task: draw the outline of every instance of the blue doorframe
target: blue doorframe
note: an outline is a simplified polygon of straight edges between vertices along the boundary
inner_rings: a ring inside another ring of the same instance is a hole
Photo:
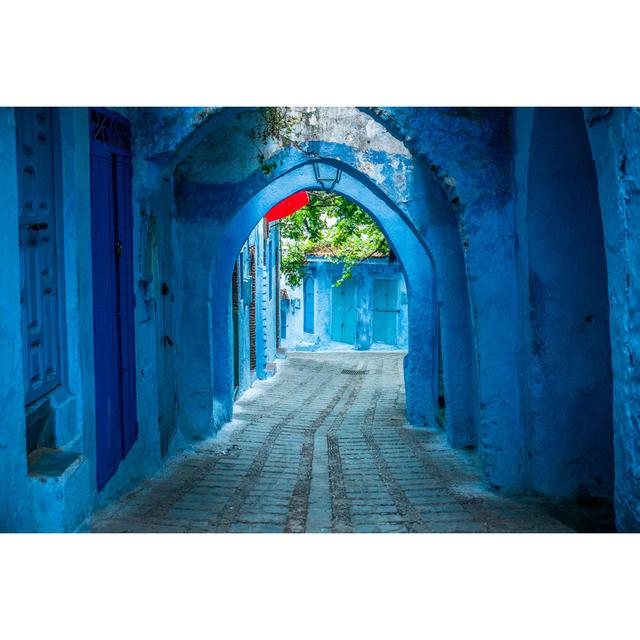
[[[133,267],[133,237],[130,136],[129,122],[118,114],[105,109],[90,109],[90,135],[91,211],[96,414],[97,482],[100,491],[112,476],[137,439],[138,433],[136,402]]]

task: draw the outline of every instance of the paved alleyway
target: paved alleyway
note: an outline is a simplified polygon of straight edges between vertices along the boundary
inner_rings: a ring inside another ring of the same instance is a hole
[[[159,474],[101,512],[93,520],[94,532],[323,532],[399,532],[572,531],[549,514],[548,503],[499,496],[485,487],[474,453],[450,450],[442,433],[408,427],[404,418],[404,393],[402,381],[402,353],[294,353],[280,363],[277,377],[255,384],[236,405],[234,420],[217,437],[173,458]]]

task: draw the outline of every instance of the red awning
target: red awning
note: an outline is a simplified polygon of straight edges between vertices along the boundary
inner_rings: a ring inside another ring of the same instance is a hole
[[[309,197],[307,191],[300,191],[286,198],[270,209],[266,215],[267,222],[272,222],[286,217],[294,213],[304,206],[309,203]]]

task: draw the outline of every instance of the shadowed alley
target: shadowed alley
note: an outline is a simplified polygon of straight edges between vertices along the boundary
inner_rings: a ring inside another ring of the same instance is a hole
[[[640,523],[638,340],[636,218],[640,119],[630,108],[264,107],[7,108],[0,110],[0,158],[7,171],[0,188],[6,231],[0,283],[3,411],[0,433],[0,531],[60,532],[95,530],[312,531],[637,531]]]
[[[259,382],[237,403],[234,420],[219,435],[175,457],[163,471],[94,517],[93,530],[100,532],[383,532],[494,531],[549,532],[572,531],[532,500],[503,497],[485,488],[475,454],[448,448],[443,433],[410,428],[404,417],[404,392],[402,380],[402,353],[292,353],[274,378]]]

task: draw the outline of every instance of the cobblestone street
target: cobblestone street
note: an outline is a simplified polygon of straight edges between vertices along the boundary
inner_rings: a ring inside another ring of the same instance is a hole
[[[403,353],[293,353],[278,364],[279,374],[268,380],[258,382],[236,403],[234,420],[217,437],[172,457],[161,472],[93,517],[92,530],[98,532],[563,532],[574,530],[553,517],[548,502],[504,497],[486,487],[474,452],[451,450],[441,432],[410,427],[404,418]]]

